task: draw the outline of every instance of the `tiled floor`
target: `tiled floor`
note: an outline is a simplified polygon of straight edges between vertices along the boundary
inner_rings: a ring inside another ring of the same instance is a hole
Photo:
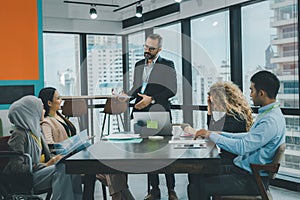
[[[147,176],[145,175],[129,175],[129,181],[130,189],[136,199],[137,200],[143,200],[144,197],[147,193]],[[283,189],[275,187],[271,187],[270,189],[273,197],[273,200],[299,200],[300,198],[300,192],[296,192]],[[183,174],[176,174],[175,177],[176,181],[176,185],[175,189],[180,200],[187,200],[187,198],[186,187],[188,182],[187,179],[187,175]],[[162,196],[161,200],[168,200],[167,191],[165,184],[165,179],[163,175],[160,175],[160,187],[162,195]],[[96,185],[95,200],[101,200],[102,198],[102,192],[99,181],[97,181]]]

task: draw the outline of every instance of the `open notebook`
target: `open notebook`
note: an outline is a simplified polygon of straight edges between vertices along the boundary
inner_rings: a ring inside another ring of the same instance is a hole
[[[62,157],[65,158],[74,153],[86,148],[92,144],[88,141],[91,139],[87,134],[87,130],[86,129],[77,134],[60,143],[56,143],[53,145],[55,150],[56,154],[60,154],[64,156]],[[61,159],[58,163],[62,160],[64,159]]]

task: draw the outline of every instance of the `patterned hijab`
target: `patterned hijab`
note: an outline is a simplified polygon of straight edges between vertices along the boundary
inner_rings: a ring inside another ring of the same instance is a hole
[[[42,116],[43,105],[41,100],[34,96],[30,95],[28,95],[14,102],[10,107],[8,117],[11,123],[15,125],[17,127],[25,130],[30,131],[37,137],[41,137],[41,130],[40,123]]]

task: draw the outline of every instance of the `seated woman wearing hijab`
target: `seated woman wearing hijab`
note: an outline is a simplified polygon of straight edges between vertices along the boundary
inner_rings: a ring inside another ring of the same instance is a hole
[[[45,113],[45,119],[41,122],[42,129],[46,139],[47,143],[50,144],[61,142],[71,136],[76,134],[76,129],[73,124],[60,113],[61,105],[62,100],[59,93],[55,88],[51,87],[46,87],[41,90],[39,94],[39,98],[41,98],[44,105]],[[133,200],[134,198],[128,188],[126,175],[122,174],[97,174],[97,178],[102,182],[108,185],[110,193],[112,200]],[[84,199],[94,199],[92,194],[94,193],[95,177],[94,175],[87,175],[84,179],[84,185],[85,183],[84,192]]]
[[[82,190],[80,182],[80,175],[69,175],[65,174],[65,166],[61,163],[55,165],[56,162],[61,159],[60,155],[51,158],[50,154],[41,132],[40,122],[44,117],[44,113],[42,101],[36,97],[30,95],[22,98],[13,103],[10,107],[8,117],[10,121],[15,127],[15,128],[8,142],[9,147],[11,150],[23,153],[27,153],[32,157],[33,175],[34,190],[44,190],[52,188],[53,199],[58,200],[78,200],[82,199]],[[10,160],[5,169],[6,172],[26,172],[29,166],[24,161],[22,157]]]

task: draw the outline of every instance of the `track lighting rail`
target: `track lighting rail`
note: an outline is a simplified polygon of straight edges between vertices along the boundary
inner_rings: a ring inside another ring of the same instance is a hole
[[[76,4],[91,5],[101,6],[112,7],[119,7],[119,5],[113,4],[105,4],[90,2],[85,2],[71,1],[64,1],[64,3],[71,3]]]
[[[140,0],[136,1],[130,4],[124,6],[116,9],[112,11],[115,12],[116,12],[120,10],[124,9],[133,5],[137,5],[135,4],[140,3],[144,1],[145,0]]]

